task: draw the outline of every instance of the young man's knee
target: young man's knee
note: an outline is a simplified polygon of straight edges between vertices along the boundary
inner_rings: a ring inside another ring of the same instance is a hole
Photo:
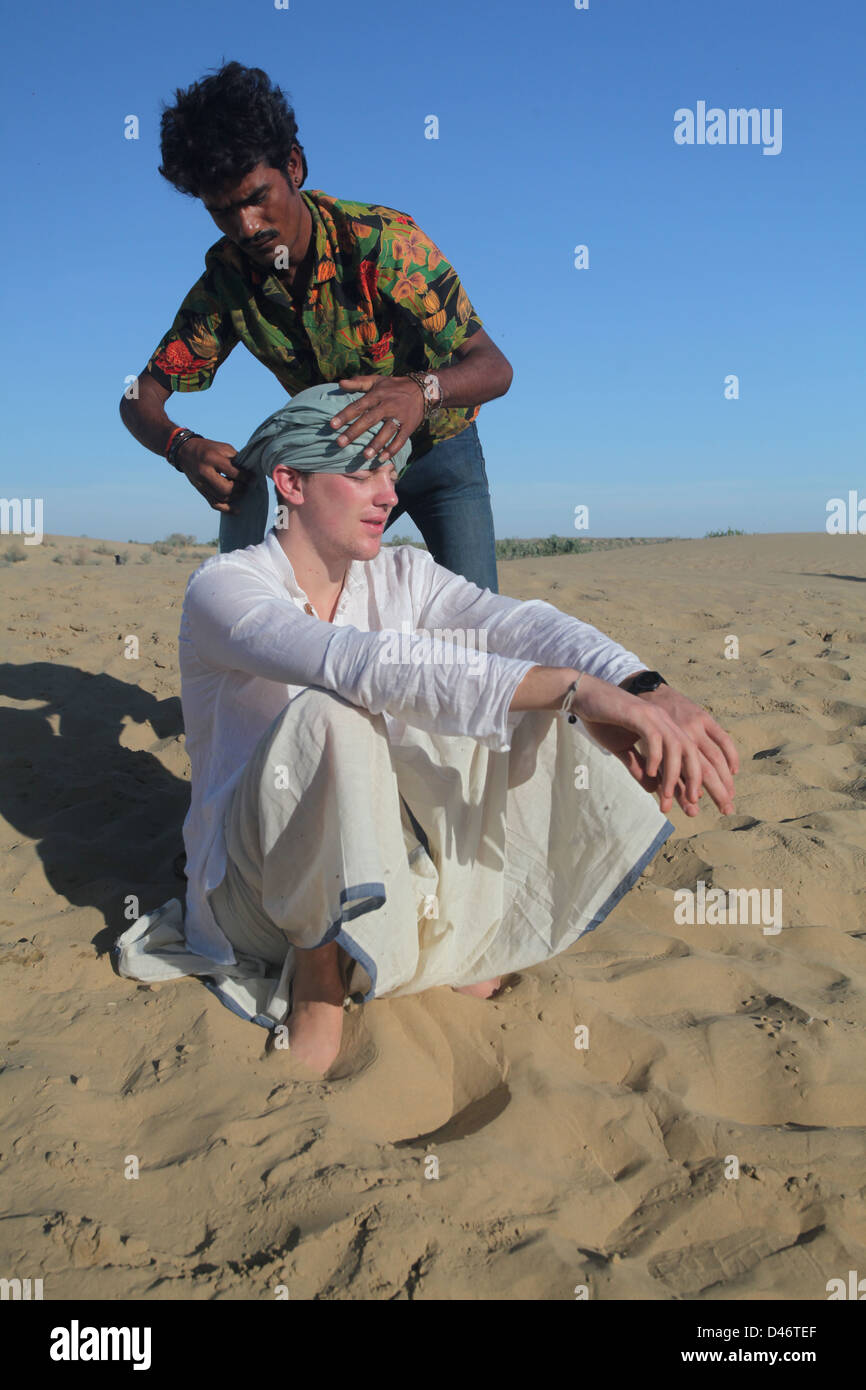
[[[308,730],[324,724],[332,727],[349,728],[355,737],[363,737],[366,729],[371,735],[386,735],[385,718],[380,714],[375,714],[345,699],[333,691],[310,687],[297,696],[287,705],[280,722],[297,720]]]

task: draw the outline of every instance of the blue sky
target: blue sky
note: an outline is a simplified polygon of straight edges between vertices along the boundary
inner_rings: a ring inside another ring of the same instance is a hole
[[[7,284],[2,372],[7,394],[6,450],[0,481],[3,496],[42,496],[45,532],[147,541],[180,530],[206,541],[217,534],[218,515],[168,463],[137,445],[118,419],[125,377],[142,369],[220,234],[200,203],[176,193],[157,173],[160,102],[230,58],[261,67],[290,94],[310,168],[306,188],[408,211],[455,266],[487,331],[514,365],[510,393],[482,407],[479,420],[498,536],[573,534],[574,508],[589,505],[589,535],[700,535],[717,526],[764,532],[823,530],[827,498],[865,489],[862,406],[864,377],[862,70],[866,17],[862,0],[590,1],[585,11],[569,0],[435,5],[298,0],[278,11],[271,0],[153,0],[147,5],[17,6],[5,21],[9,67],[2,87],[7,213],[1,228]],[[286,400],[277,380],[239,345],[207,392],[171,396],[170,417],[239,449],[259,422]],[[673,113],[701,102],[718,107],[782,108],[782,151],[766,156],[760,145],[676,145]],[[124,117],[140,119],[140,140],[124,140]],[[726,375],[739,376],[739,400],[724,399]],[[439,140],[424,139],[425,116],[439,117]],[[577,244],[589,246],[589,269],[573,268]],[[394,530],[417,534],[403,516]]]

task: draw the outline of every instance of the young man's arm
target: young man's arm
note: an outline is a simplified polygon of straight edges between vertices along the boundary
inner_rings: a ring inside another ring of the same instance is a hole
[[[573,667],[616,685],[645,667],[640,658],[591,625],[565,614],[543,599],[522,601],[487,591],[433,561],[427,553],[414,548],[410,560],[421,572],[416,580],[423,596],[415,616],[418,629],[485,633],[486,650],[514,658],[528,659],[544,665]]]
[[[428,633],[387,630],[366,632],[351,626],[335,626],[303,612],[266,576],[258,574],[249,564],[225,557],[220,564],[206,565],[192,576],[187,586],[180,640],[189,642],[197,662],[212,670],[235,670],[291,686],[314,687],[332,691],[374,714],[385,713],[428,731],[475,738],[493,749],[510,748],[509,714],[514,691],[536,662],[489,656],[481,667],[445,660],[444,644],[432,642]],[[561,698],[576,673],[560,680]]]
[[[429,632],[363,631],[350,626],[338,627],[305,614],[246,565],[237,562],[206,566],[191,577],[186,591],[181,636],[191,644],[198,667],[240,671],[285,685],[327,689],[374,714],[384,713],[430,732],[472,737],[497,751],[510,749],[510,713],[531,709],[556,710],[579,671],[569,668],[547,668],[523,659],[486,653],[482,667],[446,659],[448,643],[431,638]],[[669,809],[674,796],[693,814],[702,782],[696,747],[662,712],[649,709],[633,696],[591,676],[583,676],[573,708],[594,735],[620,757],[640,783],[652,777],[663,812]],[[640,746],[635,771],[619,746]]]
[[[642,660],[589,624],[565,614],[544,600],[519,601],[482,589],[434,562],[430,556],[415,550],[414,563],[430,572],[416,619],[417,627],[432,630],[462,629],[485,631],[487,649],[512,658],[529,659],[550,667],[567,665],[618,686],[642,669],[648,669]],[[729,736],[706,710],[669,686],[661,686],[658,691],[632,697],[659,710],[698,748],[704,773],[704,786],[725,815],[733,811],[733,778],[739,767],[737,752]],[[635,757],[622,757],[627,767],[649,790],[656,790],[652,780],[643,781]]]

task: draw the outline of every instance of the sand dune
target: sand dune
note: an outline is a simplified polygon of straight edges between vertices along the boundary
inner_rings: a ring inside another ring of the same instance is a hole
[[[53,536],[1,572],[6,618],[0,706],[3,758],[0,990],[2,1001],[3,1268],[8,1277],[43,1277],[46,1298],[271,1298],[280,1284],[295,1298],[571,1299],[580,1284],[596,1299],[825,1299],[826,1280],[866,1269],[864,1026],[866,1022],[866,550],[860,536],[785,535],[719,538],[499,564],[503,593],[547,599],[609,632],[716,714],[736,739],[743,761],[734,816],[671,814],[678,828],[650,870],[601,928],[560,958],[523,973],[497,1001],[483,1002],[444,990],[350,1009],[341,1075],[319,1086],[294,1077],[286,1053],[265,1051],[265,1031],[238,1021],[197,981],[140,987],[113,974],[110,950],[135,896],[144,912],[182,890],[173,869],[188,792],[175,643],[185,580],[195,563],[112,542],[130,563],[93,554],[91,544]],[[702,881],[708,888],[781,890],[783,930],[767,935],[760,924],[676,925],[675,894]],[[53,564],[84,546],[93,564]],[[589,1048],[574,1047],[578,1025],[588,1026]],[[126,657],[128,636],[139,638],[138,658]]]

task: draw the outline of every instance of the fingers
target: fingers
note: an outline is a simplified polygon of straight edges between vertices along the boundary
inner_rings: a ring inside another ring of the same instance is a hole
[[[700,796],[703,782],[703,774],[704,770],[700,751],[696,743],[690,738],[686,737],[684,744],[682,767],[685,799],[690,803],[696,804]]]
[[[410,437],[410,430],[405,423],[399,426],[396,433],[391,439],[386,448],[381,450],[379,456],[383,463],[389,461],[387,460],[397,454]],[[389,423],[393,424],[393,420]]]
[[[724,814],[730,814],[734,811],[733,788],[720,777],[716,768],[705,759],[703,782],[704,787],[719,810]]]
[[[342,378],[338,380],[338,385],[342,388],[352,391],[365,391],[371,389],[373,385],[382,379],[376,374],[369,374],[346,378]]]
[[[706,736],[699,745],[701,753],[713,775],[713,786],[731,803],[733,802],[734,788],[733,774],[719,746]],[[710,778],[705,774],[704,780],[708,790],[710,790]],[[711,792],[715,801],[719,804],[717,796]]]
[[[239,481],[246,482],[250,476],[249,471],[245,469],[237,469],[228,459],[224,462],[219,464],[217,471],[230,481],[235,482]]]
[[[378,454],[384,463],[391,454],[396,452],[408,436],[408,431],[402,423],[394,424],[394,417],[389,417],[384,419],[372,442],[364,450],[364,457],[371,460]],[[383,417],[385,407],[375,402],[361,410],[352,426],[336,440],[342,448],[352,443],[363,434],[371,430]],[[341,416],[333,418],[344,420],[348,418],[347,412],[343,411]]]
[[[661,784],[658,791],[660,808],[665,814],[671,809],[683,761],[684,751],[683,745],[680,739],[674,735],[668,734],[665,740],[665,748],[661,771]]]
[[[205,466],[195,475],[188,475],[191,482],[213,509],[228,513],[236,510],[246,492],[250,478],[249,472],[234,470],[234,481],[225,476],[213,466]]]
[[[668,712],[585,674],[579,685],[573,707],[603,745],[614,753],[644,789],[657,794],[661,811],[667,814],[675,800],[690,818],[698,814],[704,788],[724,815],[733,811],[733,775],[739,763],[731,739],[709,718],[682,725]],[[624,731],[634,731],[637,746],[618,747],[619,738],[605,737],[605,725],[610,725],[622,735]]]
[[[710,721],[707,730],[708,735],[717,744],[725,758],[730,773],[735,775],[739,770],[739,759],[737,750],[731,738],[715,721]]]
[[[365,458],[371,459],[378,454],[383,462],[387,460],[389,452],[396,452],[396,440],[403,430],[403,425],[394,423],[394,419],[389,417],[382,425],[381,429],[377,432],[371,445],[367,446],[364,451]],[[381,447],[387,443],[388,449]]]
[[[331,419],[329,423],[335,429],[343,431],[337,439],[338,444],[344,447],[348,444],[353,442],[370,427],[371,422],[364,423],[367,416],[372,416],[376,419],[382,419],[382,410],[376,415],[376,404],[365,397],[364,399],[354,402],[347,406]]]
[[[641,741],[646,745],[646,772],[651,777],[656,777],[661,767],[664,754],[664,745],[661,733],[657,728],[652,727]]]
[[[693,787],[688,787],[682,776],[678,779],[674,793],[676,801],[684,813],[691,818],[699,815],[702,790],[706,790],[717,807],[724,814],[731,814],[734,808],[733,799],[715,768],[705,759],[701,759],[703,765],[700,783],[696,794]],[[658,775],[650,775],[643,755],[631,748],[616,755],[639,784],[650,794],[658,792],[661,780]]]

